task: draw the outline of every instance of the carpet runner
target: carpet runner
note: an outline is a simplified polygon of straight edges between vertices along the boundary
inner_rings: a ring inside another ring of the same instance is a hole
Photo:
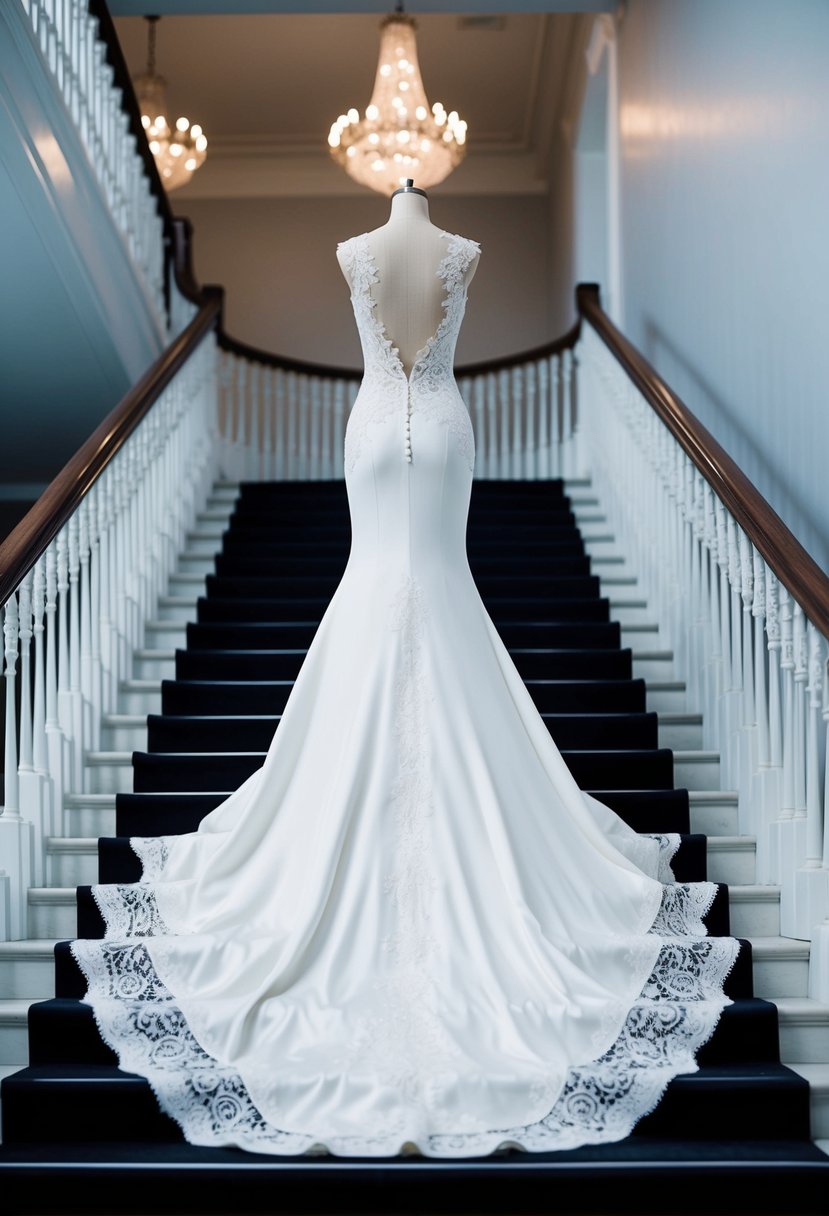
[[[753,996],[751,946],[745,941],[725,989],[734,1000],[699,1058],[700,1071],[674,1079],[659,1106],[621,1143],[548,1154],[507,1153],[470,1161],[277,1158],[187,1146],[174,1123],[161,1113],[145,1080],[120,1072],[82,999],[85,986],[66,941],[56,946],[56,998],[33,1005],[29,1017],[30,1067],[4,1080],[0,1182],[15,1212],[186,1212],[351,1211],[565,1212],[820,1211],[829,1191],[829,1161],[810,1141],[808,1083],[779,1062],[777,1007]],[[176,651],[175,678],[162,681],[162,713],[148,715],[148,751],[133,753],[133,790],[116,795],[116,837],[99,841],[99,882],[136,882],[141,870],[127,838],[186,832],[262,763],[298,669],[347,560],[350,539],[344,483],[310,483],[244,483],[193,621],[186,625],[186,647]],[[688,793],[673,788],[673,753],[658,746],[656,714],[647,711],[645,682],[633,677],[633,662],[592,568],[562,481],[474,483],[468,533],[470,565],[490,613],[573,775],[641,832],[679,832],[683,840],[673,866],[679,882],[706,878],[706,840],[690,830]],[[101,937],[104,927],[88,886],[78,893],[78,937]],[[728,893],[722,885],[706,920],[711,934],[729,934]]]

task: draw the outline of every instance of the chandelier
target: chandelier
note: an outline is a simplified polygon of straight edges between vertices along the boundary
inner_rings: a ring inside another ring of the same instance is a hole
[[[155,51],[157,16],[148,16],[148,52],[146,73],[133,78],[141,113],[141,120],[162,181],[169,192],[187,183],[206,158],[207,140],[198,124],[190,124],[186,117],[178,117],[173,128],[167,118],[166,80],[155,71]]]
[[[440,101],[429,107],[418,64],[414,19],[398,10],[385,18],[381,24],[380,52],[373,93],[362,120],[356,108],[350,109],[332,124],[328,138],[330,153],[355,181],[389,195],[409,178],[415,178],[419,187],[425,188],[443,181],[465,155],[467,125],[454,110],[447,113]]]

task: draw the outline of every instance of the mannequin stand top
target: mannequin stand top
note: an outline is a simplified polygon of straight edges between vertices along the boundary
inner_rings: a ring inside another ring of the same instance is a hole
[[[376,266],[378,281],[371,288],[372,297],[376,302],[375,314],[384,325],[386,334],[397,348],[405,373],[409,374],[417,354],[436,332],[443,316],[444,285],[436,275],[446,251],[445,232],[430,222],[428,199],[422,191],[402,190],[392,195],[390,216],[386,224],[368,233],[369,246]],[[474,274],[478,261],[475,257],[466,274],[467,287]],[[343,260],[338,256],[344,275],[351,286]]]

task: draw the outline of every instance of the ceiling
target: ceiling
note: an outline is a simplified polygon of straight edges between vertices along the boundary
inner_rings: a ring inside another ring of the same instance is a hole
[[[370,97],[377,63],[379,21],[375,13],[309,13],[307,4],[302,13],[237,13],[163,16],[157,28],[157,69],[167,78],[170,108],[202,126],[209,142],[207,161],[186,186],[176,192],[175,199],[236,197],[303,196],[365,193],[329,157],[326,138],[331,122],[352,105],[363,111]],[[517,12],[485,14],[486,5],[476,0],[476,14],[423,13],[416,18],[421,71],[429,100],[459,111],[469,124],[468,157],[438,190],[456,194],[534,194],[548,191],[555,131],[573,108],[589,17],[570,12]],[[144,70],[148,27],[142,16],[118,16],[132,1],[111,4],[117,31],[131,74]],[[165,4],[151,0],[151,12],[164,12]]]

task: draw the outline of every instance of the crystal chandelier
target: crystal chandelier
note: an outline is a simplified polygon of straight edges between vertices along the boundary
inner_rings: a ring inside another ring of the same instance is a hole
[[[382,21],[379,59],[373,92],[363,120],[355,108],[350,109],[332,124],[328,139],[331,154],[354,180],[382,193],[390,194],[409,178],[414,178],[419,187],[426,188],[443,181],[464,157],[467,126],[455,110],[447,113],[440,101],[429,107],[418,64],[414,19],[398,10]]]
[[[141,119],[164,186],[169,192],[185,184],[206,159],[207,140],[198,124],[190,124],[186,117],[178,117],[172,129],[167,118],[166,80],[155,71],[155,51],[157,16],[148,16],[148,55],[146,73],[133,78],[141,113]]]

